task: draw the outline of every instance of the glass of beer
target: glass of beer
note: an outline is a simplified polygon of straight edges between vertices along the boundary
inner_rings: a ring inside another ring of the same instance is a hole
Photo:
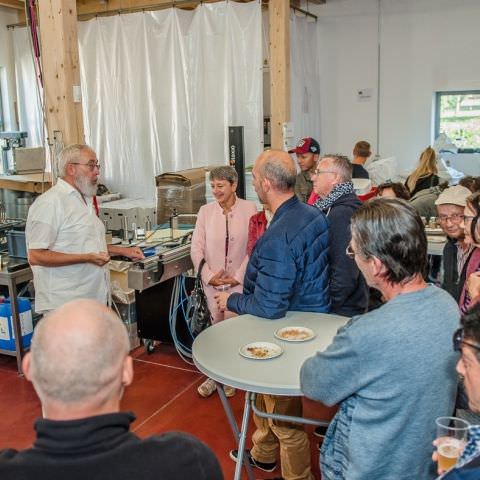
[[[440,417],[436,419],[437,431],[437,445],[438,465],[440,471],[447,471],[455,465],[463,450],[467,442],[469,422],[456,417]]]

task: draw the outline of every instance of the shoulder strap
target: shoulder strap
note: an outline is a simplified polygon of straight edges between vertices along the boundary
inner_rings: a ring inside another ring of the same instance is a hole
[[[206,262],[204,258],[203,257],[199,265],[197,275],[197,279],[201,279],[201,274],[203,267],[204,266]]]

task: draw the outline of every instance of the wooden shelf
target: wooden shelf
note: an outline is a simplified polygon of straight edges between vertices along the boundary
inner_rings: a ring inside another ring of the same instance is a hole
[[[34,193],[41,193],[47,190],[51,187],[51,174],[49,173],[41,174],[43,173],[34,173],[36,174],[14,175],[0,175],[0,188],[2,188],[10,190]]]

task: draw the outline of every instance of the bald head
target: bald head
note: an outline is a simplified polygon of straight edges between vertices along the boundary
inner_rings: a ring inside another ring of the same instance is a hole
[[[110,395],[117,394],[122,382],[122,368],[129,351],[129,340],[125,327],[114,312],[97,301],[82,299],[67,303],[42,319],[35,329],[30,352],[29,376],[42,402],[53,401],[68,404],[87,402],[92,399],[107,401]]]
[[[289,154],[280,150],[266,150],[257,159],[255,163],[255,167],[260,177],[268,180],[273,188],[278,191],[284,193],[292,191],[295,185],[296,175],[296,168],[294,162]]]

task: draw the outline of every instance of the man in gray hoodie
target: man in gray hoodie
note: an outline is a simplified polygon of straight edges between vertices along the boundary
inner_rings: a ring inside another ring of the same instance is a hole
[[[427,261],[427,243],[422,221],[414,208],[399,200],[377,198],[365,203],[352,217],[352,240],[346,251],[354,259],[369,285],[379,290],[386,300],[385,304],[372,312],[353,317],[349,323],[340,329],[328,348],[305,361],[300,372],[302,390],[306,396],[328,405],[341,404],[328,430],[320,452],[322,480],[414,480],[435,478],[435,468],[431,458],[431,443],[435,437],[435,418],[453,413],[457,381],[455,370],[456,355],[451,348],[452,335],[459,323],[459,310],[453,298],[443,290],[426,284],[422,277]]]

